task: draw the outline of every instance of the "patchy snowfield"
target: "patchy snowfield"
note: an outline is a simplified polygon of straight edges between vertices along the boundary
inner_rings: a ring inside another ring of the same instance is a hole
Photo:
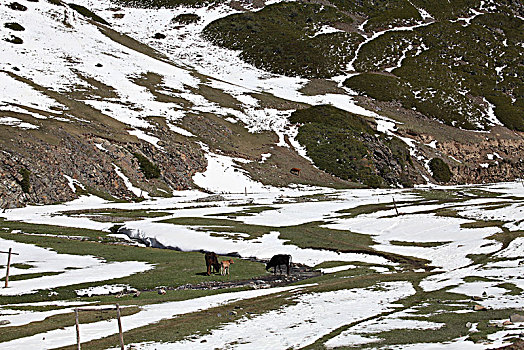
[[[53,224],[90,229],[108,230],[112,223],[96,222],[88,217],[63,215],[64,211],[113,208],[164,212],[164,216],[144,218],[126,222],[122,232],[132,237],[184,250],[213,250],[220,254],[235,252],[244,257],[270,258],[274,253],[287,253],[293,255],[293,262],[312,266],[331,261],[339,262],[341,266],[320,269],[327,275],[340,280],[348,279],[353,272],[369,264],[369,272],[382,276],[402,273],[403,267],[384,256],[306,248],[280,237],[282,228],[315,223],[325,228],[366,235],[373,239],[372,249],[429,260],[428,265],[435,267],[434,272],[421,279],[419,285],[424,293],[458,293],[466,298],[484,296],[480,304],[492,310],[518,309],[524,305],[524,300],[521,292],[524,288],[522,277],[524,258],[522,234],[504,244],[494,238],[524,219],[519,213],[524,197],[520,182],[481,187],[485,191],[500,194],[489,198],[472,197],[475,186],[412,190],[335,190],[316,188],[279,189],[271,188],[261,192],[244,194],[224,193],[219,198],[195,191],[183,192],[172,198],[154,198],[138,203],[111,203],[92,197],[85,197],[67,204],[14,209],[0,214],[1,218],[40,224]],[[344,331],[327,338],[325,346],[330,347],[371,344],[381,341],[380,333],[400,330],[441,329],[441,322],[410,319],[424,308],[424,304],[407,308],[395,303],[415,293],[411,281],[381,282],[369,287],[310,293],[307,288],[298,289],[292,305],[229,323],[214,330],[209,334],[169,343],[156,342],[136,344],[139,349],[167,349],[191,346],[244,348],[256,346],[259,338],[251,336],[253,329],[264,329],[271,349],[277,344],[294,348],[305,346],[342,327]],[[61,272],[56,276],[39,277],[38,284],[50,289],[62,285],[75,283],[75,272],[87,282],[91,271],[96,275],[97,268],[104,268],[103,279],[110,279],[110,273],[126,275],[152,268],[146,264],[128,263],[106,263],[87,256],[63,256],[42,248],[0,240],[0,246],[13,246],[14,250],[32,256],[20,258],[33,266],[35,272]],[[251,225],[255,227],[273,227],[273,231],[254,239],[242,232],[218,235],[213,231],[213,224],[177,224],[160,221],[190,218],[218,218],[224,215],[228,217],[229,225]],[[127,330],[187,312],[200,302],[189,300],[187,310],[176,303],[175,314],[167,302],[145,307],[138,314],[122,318]],[[66,334],[73,334],[71,328],[47,332],[45,346],[60,346],[74,343],[74,338],[67,340]],[[115,333],[116,327],[105,327],[102,333],[96,323],[83,326],[83,341]],[[465,195],[461,201],[444,201],[424,200],[424,192],[446,191]],[[463,337],[446,344],[435,344],[435,348],[486,348],[487,345],[475,344]],[[11,288],[0,290],[2,295],[32,292],[31,281],[13,281]],[[41,334],[1,344],[7,349],[29,344],[40,344]],[[503,336],[522,334],[522,329],[517,327],[489,335],[494,344],[503,344]],[[237,299],[235,292],[209,298],[223,304]],[[471,315],[471,304],[463,299],[456,314]],[[475,223],[487,217],[502,220],[501,226]],[[349,211],[370,206],[378,206],[369,212],[348,216]],[[53,313],[27,313],[27,323]],[[6,317],[16,324],[23,324],[24,313]],[[234,215],[258,207],[265,208],[248,215]],[[438,215],[444,210],[452,210],[459,215]],[[118,286],[108,286],[99,290],[101,295]],[[65,266],[75,265],[82,270],[64,270]],[[46,263],[36,263],[37,255],[44,256]],[[251,291],[245,297],[256,297],[260,291]],[[278,293],[279,289],[267,289],[262,293]],[[484,260],[474,260],[473,256],[485,256]],[[51,263],[62,258],[68,263]],[[96,293],[98,288],[84,290]],[[154,317],[144,317],[149,311]],[[397,209],[392,206],[394,197]]]
[[[50,250],[32,245],[9,241],[0,238],[0,247],[10,247],[17,255],[12,255],[11,264],[26,264],[31,267],[22,269],[14,267],[10,268],[10,276],[14,276],[26,274],[53,273],[53,275],[21,280],[11,280],[8,288],[0,288],[0,295],[16,295],[32,293],[38,290],[50,290],[57,287],[86,282],[92,282],[127,276],[153,268],[149,264],[133,261],[108,263],[96,257],[79,255],[59,254]]]
[[[197,313],[251,298],[254,304],[265,295],[286,300],[283,306],[247,315],[175,341],[156,339],[135,344],[138,349],[207,348],[299,348],[315,343],[328,347],[381,344],[390,331],[438,331],[445,328],[438,316],[447,312],[449,317],[474,317],[470,296],[494,313],[522,310],[524,283],[524,187],[519,183],[409,190],[338,190],[304,187],[277,188],[257,183],[237,166],[244,160],[213,153],[203,145],[209,166],[193,178],[196,185],[221,197],[195,191],[176,192],[172,198],[153,198],[131,184],[118,167],[114,169],[130,191],[147,199],[139,203],[112,203],[93,196],[58,205],[28,207],[0,212],[1,220],[38,225],[52,225],[109,232],[116,222],[124,226],[115,237],[138,239],[149,244],[187,251],[211,250],[220,254],[235,253],[244,258],[268,259],[276,253],[292,254],[294,264],[303,264],[325,273],[312,284],[260,289],[253,287],[175,301],[156,299],[142,305],[138,313],[121,318],[126,332]],[[170,129],[188,137],[192,134],[176,125],[189,112],[209,112],[246,125],[249,131],[273,130],[279,135],[279,146],[286,146],[285,136],[301,156],[308,157],[295,139],[297,130],[289,126],[288,117],[292,111],[261,107],[251,93],[267,93],[290,101],[312,104],[328,103],[345,110],[377,119],[379,130],[392,135],[396,122],[356,106],[350,95],[332,94],[306,96],[299,92],[308,80],[268,74],[242,62],[237,53],[216,47],[200,39],[200,32],[210,22],[236,11],[222,4],[197,8],[182,7],[154,10],[115,7],[111,1],[76,0],[111,22],[114,29],[159,50],[148,56],[112,40],[71,8],[52,5],[49,1],[27,2],[28,11],[0,11],[0,22],[15,22],[33,30],[18,33],[25,45],[3,45],[0,60],[0,113],[0,124],[25,129],[39,126],[3,114],[18,113],[40,119],[70,120],[65,107],[45,94],[45,90],[63,92],[91,88],[86,77],[114,89],[114,97],[86,96],[82,102],[127,125],[131,134],[163,151],[160,141],[147,130],[153,127],[147,116],[164,117]],[[0,250],[11,248],[21,255],[13,256],[9,288],[0,288],[0,298],[30,298],[41,292],[50,302],[13,303],[0,307],[0,327],[31,327],[52,317],[70,313],[75,306],[98,302],[81,296],[94,295],[105,303],[114,303],[107,294],[124,290],[129,284],[107,281],[136,276],[155,269],[156,265],[132,259],[110,262],[92,255],[66,254],[36,245],[0,238]],[[507,343],[506,338],[524,335],[522,323],[490,334],[480,326],[490,344],[474,342],[461,334],[441,342],[407,344],[385,343],[387,348],[440,349],[489,348]],[[75,344],[74,326],[66,324],[0,343],[1,349],[52,348]],[[81,325],[81,340],[87,342],[116,334],[116,321],[95,321]],[[161,78],[161,84],[155,88],[171,97],[189,102],[190,107],[174,102],[159,102],[149,90],[135,81],[149,72]],[[194,92],[202,85],[221,90],[240,102],[240,108],[226,108]],[[121,221],[98,220],[87,214],[91,210],[143,211],[150,215]],[[185,13],[199,14],[200,21],[182,26],[172,24],[173,17]],[[68,300],[55,300],[55,289],[82,284]],[[29,236],[34,234],[4,227],[9,234]],[[467,323],[460,319],[448,327],[464,327]],[[166,34],[166,40],[153,39],[154,33]],[[498,195],[474,195],[475,189]],[[416,154],[415,140],[405,139]],[[496,313],[498,323],[510,315]],[[63,237],[65,242],[84,237]],[[67,211],[83,211],[77,215],[67,215]],[[261,345],[259,332],[266,334]],[[366,42],[386,32],[378,32]],[[9,33],[0,28],[3,38]],[[72,189],[76,183],[67,178]],[[327,247],[311,246],[324,243]],[[413,30],[409,27],[394,30]]]

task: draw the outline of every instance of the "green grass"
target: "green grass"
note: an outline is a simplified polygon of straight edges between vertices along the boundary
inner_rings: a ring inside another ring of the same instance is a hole
[[[149,218],[156,218],[169,215],[171,213],[160,211],[141,209],[134,210],[132,209],[121,209],[109,208],[107,209],[93,209],[81,210],[65,211],[60,214],[71,216],[82,215],[86,214],[89,215],[97,215],[109,217],[122,218],[130,218],[134,219]]]
[[[60,235],[78,237],[84,237],[90,239],[95,239],[106,236],[108,232],[86,229],[63,227],[64,226],[46,225],[26,223],[17,221],[6,221],[0,218],[0,226],[6,228],[10,230],[18,230],[24,233],[36,234],[41,235],[53,235],[58,236]]]
[[[459,226],[462,228],[477,228],[496,227],[501,227],[507,222],[501,221],[475,221],[473,222],[463,223]]]
[[[34,266],[29,264],[23,263],[15,263],[10,265],[11,266],[15,268],[22,269],[29,269],[34,267]]]
[[[364,39],[356,33],[339,32],[315,36],[316,32],[324,25],[332,25],[336,23],[352,24],[351,17],[332,7],[309,3],[297,2],[283,2],[264,7],[262,10],[231,15],[212,22],[204,30],[205,38],[220,46],[235,50],[242,50],[240,57],[258,68],[270,71],[274,73],[292,76],[315,77],[329,77],[340,73],[349,62],[359,42]]]
[[[4,24],[4,27],[15,31],[23,31],[26,29],[23,26],[17,23],[11,22]]]
[[[290,118],[291,122],[299,125],[298,141],[306,147],[308,156],[312,159],[317,167],[344,180],[361,183],[369,187],[383,187],[387,185],[395,185],[399,182],[408,187],[412,185],[408,168],[413,164],[406,144],[388,138],[383,134],[373,130],[367,122],[359,116],[328,105],[319,105],[293,112]]]
[[[2,332],[0,332],[0,342],[4,342],[16,339],[30,336],[61,328],[73,326],[75,325],[75,314],[73,312],[63,314],[55,315],[48,317],[41,321],[31,322],[22,326],[14,326],[2,327]],[[102,310],[98,311],[82,311],[79,315],[79,324],[85,324],[109,320],[116,318],[116,311]],[[134,307],[127,307],[125,308],[121,308],[121,316],[126,316],[134,314],[138,312],[140,308]]]
[[[85,255],[91,255],[100,257],[108,261],[127,261],[131,260],[146,262],[154,265],[154,269],[126,277],[91,283],[85,283],[52,289],[59,294],[50,297],[48,290],[39,291],[34,294],[12,297],[8,296],[0,297],[0,303],[16,303],[67,299],[77,297],[73,290],[108,284],[127,284],[140,290],[154,289],[160,286],[175,287],[186,284],[194,284],[209,281],[243,280],[266,274],[263,264],[238,259],[234,259],[235,263],[231,270],[231,276],[223,276],[217,275],[205,276],[206,268],[203,254],[198,252],[179,252],[171,250],[99,243],[90,241],[72,240],[48,236],[44,237],[20,234],[0,233],[1,238],[12,240],[23,243],[34,244],[41,247],[48,247],[62,254]]]
[[[501,283],[496,285],[495,287],[503,288],[508,290],[508,293],[506,294],[513,295],[517,295],[515,296],[521,295],[524,291],[523,289],[516,286],[515,284],[505,282],[507,283]]]
[[[441,21],[409,31],[388,32],[363,46],[354,65],[363,74],[349,78],[344,84],[359,93],[381,101],[397,101],[408,109],[415,109],[425,115],[439,120],[449,125],[470,129],[486,129],[489,125],[482,119],[486,109],[482,102],[484,98],[494,105],[497,118],[507,127],[514,130],[524,130],[522,85],[521,68],[517,63],[519,55],[517,43],[523,40],[523,21],[515,18],[507,8],[500,7],[497,13],[479,15],[468,27],[459,22]],[[376,73],[397,65],[404,53],[406,57],[401,67],[393,70],[391,74]],[[461,13],[469,6],[477,6],[471,3],[460,8],[455,14]],[[495,67],[507,66],[507,70],[497,73]]]
[[[451,242],[411,242],[403,241],[393,240],[389,242],[389,244],[399,246],[421,247],[427,248],[438,247],[449,243]]]
[[[42,272],[40,273],[32,273],[24,274],[10,275],[9,277],[9,281],[19,281],[24,280],[33,279],[46,276],[52,276],[61,274],[63,272]],[[5,277],[2,277],[1,279],[0,277],[0,281],[5,281]]]

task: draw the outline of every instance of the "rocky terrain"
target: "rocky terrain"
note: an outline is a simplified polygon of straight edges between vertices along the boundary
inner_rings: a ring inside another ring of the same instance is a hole
[[[62,2],[61,0],[8,2],[2,4],[0,43],[5,53],[0,60],[0,78],[4,82],[0,92],[0,207],[7,208],[33,203],[47,204],[68,201],[88,192],[112,200],[138,201],[151,196],[171,196],[174,191],[199,187],[192,178],[205,170],[212,154],[230,157],[236,169],[265,185],[286,186],[293,183],[337,187],[407,187],[428,182],[456,184],[506,181],[524,177],[524,119],[522,70],[524,11],[521,2],[453,2],[445,11],[433,1],[384,1],[380,6],[368,1],[352,4],[344,2],[238,2],[174,0],[140,2],[120,0]],[[306,114],[325,104],[336,107],[314,121],[297,120],[293,113],[303,110]],[[368,126],[360,132],[338,117],[339,113],[349,113]],[[450,176],[435,173],[431,159],[441,159]],[[288,172],[294,167],[302,169],[299,177]],[[151,25],[139,19],[151,17]]]

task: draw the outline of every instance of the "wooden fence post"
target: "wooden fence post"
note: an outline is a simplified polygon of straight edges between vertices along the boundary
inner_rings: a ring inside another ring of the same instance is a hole
[[[77,346],[77,350],[81,350],[81,346],[79,328],[79,315],[78,308],[75,308],[75,322],[76,330]]]
[[[394,197],[393,198],[393,202],[396,213],[396,216],[400,215],[399,214],[396,203]]]
[[[14,255],[20,255],[17,253],[13,253],[11,248],[10,247],[8,252],[0,251],[0,253],[3,253],[8,254],[7,266],[6,271],[5,284],[5,288],[9,287],[8,286],[9,274],[11,260],[11,256]]]
[[[112,310],[116,309],[117,313],[117,320],[119,332],[120,344],[121,350],[125,350],[125,347],[123,337],[123,333],[121,319],[121,312],[119,304],[116,304],[116,307],[104,308],[75,308],[75,322],[77,338],[77,350],[81,350],[80,334],[79,329],[79,311],[95,311]]]
[[[9,273],[11,257],[12,252],[12,248],[9,248],[7,264],[6,274],[5,281],[5,288],[9,287],[8,286]]]
[[[125,350],[123,337],[123,333],[121,319],[121,314],[119,304],[116,304],[117,315],[117,319],[119,331],[120,342],[121,346],[121,350]]]

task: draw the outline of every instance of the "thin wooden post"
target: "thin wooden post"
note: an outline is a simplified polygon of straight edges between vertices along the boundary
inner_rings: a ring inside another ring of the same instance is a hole
[[[117,319],[119,331],[119,335],[120,339],[121,350],[125,350],[123,337],[123,333],[121,319],[121,315],[120,308],[119,304],[116,304],[117,315]]]
[[[393,198],[393,202],[396,213],[396,216],[400,215],[399,214],[396,204],[394,197]]]
[[[6,274],[5,281],[5,288],[7,288],[8,287],[9,273],[11,258],[12,252],[12,248],[9,248],[7,264]]]
[[[80,350],[81,350],[80,334],[79,329],[79,312],[78,308],[75,308],[75,323],[76,331],[77,345],[77,349]]]
[[[123,333],[121,319],[121,313],[119,304],[116,304],[116,307],[104,308],[75,308],[75,319],[77,338],[77,350],[81,350],[80,336],[79,327],[79,311],[95,311],[112,310],[116,309],[117,313],[117,321],[118,325],[121,350],[125,350],[125,347],[123,337]]]

